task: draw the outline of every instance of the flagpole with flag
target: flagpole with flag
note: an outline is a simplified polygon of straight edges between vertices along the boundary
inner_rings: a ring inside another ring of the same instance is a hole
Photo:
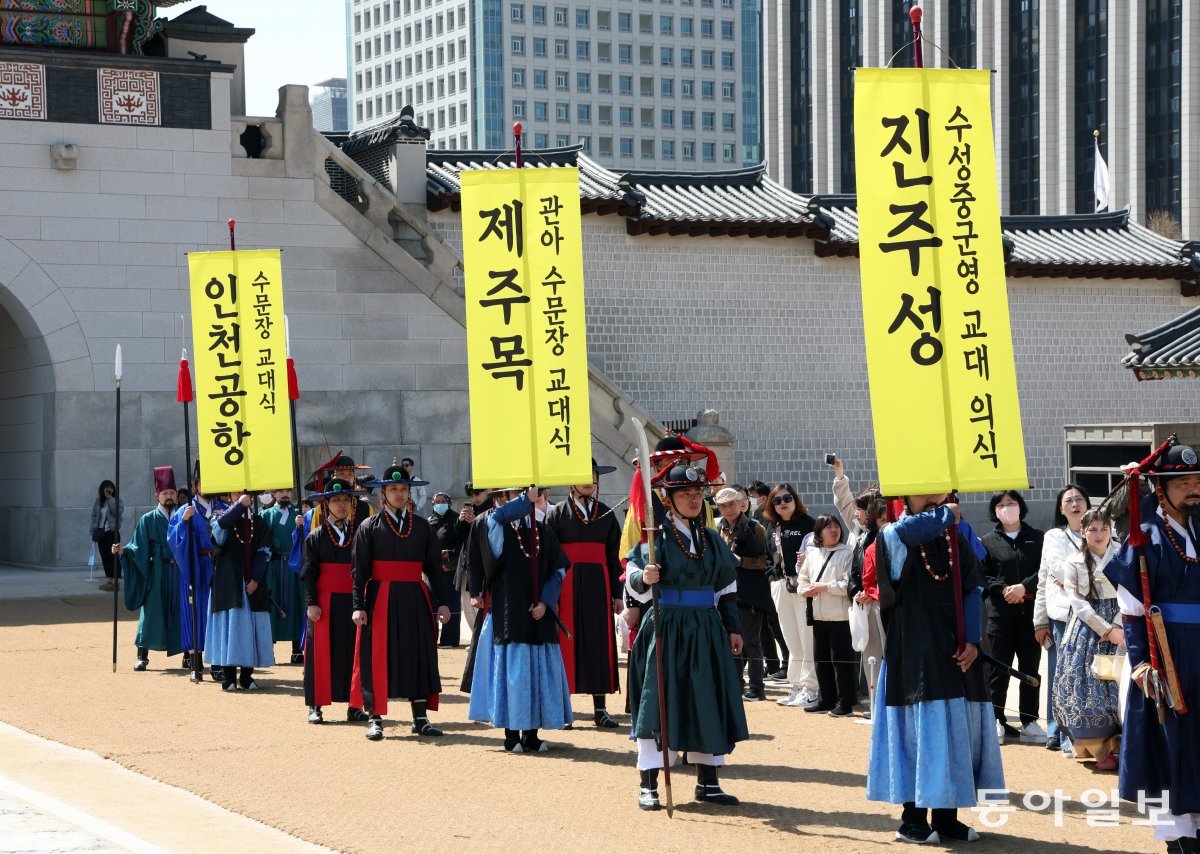
[[[290,328],[288,318],[284,315],[286,366],[292,445],[292,461],[296,495],[296,505],[299,509],[303,496],[303,484],[300,478],[299,453],[297,434],[296,402],[300,397],[297,376],[290,346]]]
[[[193,465],[190,443],[190,431],[189,404],[194,401],[194,392],[186,348],[182,350],[177,382],[177,402],[182,403],[185,453],[184,473],[189,495],[194,487],[192,475]],[[191,673],[190,680],[197,684],[201,681],[202,657],[200,638],[198,600],[200,595],[198,574],[199,562],[194,553],[189,559],[188,604],[190,611],[192,648],[190,652]],[[190,549],[194,545],[190,532],[186,540]]]
[[[1099,212],[1108,210],[1110,203],[1110,194],[1109,171],[1099,147],[1100,130],[1094,130],[1094,154],[1095,158],[1094,177],[1095,211]]]

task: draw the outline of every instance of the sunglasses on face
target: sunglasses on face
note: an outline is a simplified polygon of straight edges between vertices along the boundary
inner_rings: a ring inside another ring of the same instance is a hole
[[[772,501],[772,504],[777,506],[784,504],[793,503],[793,498],[789,495],[783,495],[775,497]]]

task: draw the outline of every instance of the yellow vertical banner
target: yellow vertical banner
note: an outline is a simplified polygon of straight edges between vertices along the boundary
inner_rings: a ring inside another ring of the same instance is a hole
[[[1007,296],[991,113],[989,72],[972,70],[859,68],[855,77],[855,148],[860,260],[867,362],[881,489],[894,495],[1021,488],[1028,486]]]
[[[486,487],[537,485],[558,486],[591,482],[591,447],[581,222],[578,169],[567,167],[462,171],[461,198],[473,484]]]
[[[279,249],[188,253],[189,264],[198,438],[203,489],[210,494],[287,488],[293,485],[281,260]]]

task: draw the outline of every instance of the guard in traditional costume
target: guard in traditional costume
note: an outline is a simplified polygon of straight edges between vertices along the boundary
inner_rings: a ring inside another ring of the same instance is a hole
[[[176,501],[176,486],[172,466],[155,467],[153,472],[156,507],[138,520],[129,542],[123,547],[118,543],[112,546],[113,554],[118,555],[124,580],[124,596],[127,609],[140,611],[136,639],[137,659],[134,670],[144,672],[148,667],[148,650],[165,651],[170,657],[182,652],[180,601],[178,593],[180,585],[179,570],[168,543],[168,523]]]
[[[199,459],[194,464],[191,480],[191,498],[174,512],[168,525],[168,542],[179,569],[180,580],[179,589],[182,643],[185,652],[184,667],[192,670],[191,654],[203,654],[213,568],[213,559],[216,549],[211,537],[211,522],[214,514],[224,511],[229,506],[218,498],[210,498],[204,495],[200,478]],[[199,631],[197,640],[193,636],[193,606]],[[214,667],[212,675],[214,680],[222,681],[220,671]],[[202,675],[194,673],[192,679],[202,679]]]
[[[737,560],[716,531],[703,525],[704,490],[710,483],[704,474],[683,463],[671,468],[661,482],[666,492],[666,515],[655,541],[656,564],[649,564],[646,544],[640,544],[628,555],[627,583],[636,593],[647,594],[658,583],[661,615],[650,607],[630,653],[629,693],[641,780],[639,808],[658,810],[657,776],[663,762],[660,722],[657,645],[661,633],[664,667],[663,682],[666,695],[667,743],[671,751],[684,751],[697,769],[696,799],[719,805],[736,805],[739,799],[722,791],[716,772],[736,743],[749,738],[735,659],[742,651],[737,599]]]
[[[1151,476],[1157,494],[1140,503],[1136,472],[1130,479],[1130,535],[1126,543],[1105,568],[1105,575],[1116,587],[1133,681],[1126,698],[1120,754],[1119,791],[1123,799],[1151,805],[1155,839],[1166,842],[1168,850],[1180,854],[1200,851],[1200,655],[1200,491],[1200,459],[1193,448],[1174,442],[1142,464],[1140,472]]]
[[[946,495],[907,496],[907,515],[882,529],[875,543],[880,604],[889,615],[884,662],[877,681],[867,784],[867,799],[904,805],[897,840],[906,842],[975,841],[979,834],[957,819],[957,809],[976,806],[982,790],[1004,791],[1003,770],[983,662],[977,658],[982,625],[984,579],[981,564],[966,532],[952,528],[960,518],[955,504],[942,505]],[[961,604],[955,604],[956,589],[960,590]],[[958,538],[956,552],[951,530]]]
[[[289,565],[288,555],[292,549],[298,511],[291,503],[291,489],[279,489],[272,493],[276,503],[259,513],[269,530],[271,551],[267,569],[267,585],[275,604],[269,612],[274,642],[289,642],[291,646],[291,664],[300,664],[303,660],[302,648],[306,626],[304,593],[296,572]]]
[[[353,537],[350,520],[356,499],[361,493],[345,480],[336,478],[327,484],[328,490],[308,497],[322,504],[322,523],[305,538],[302,549],[300,580],[304,589],[307,617],[311,625],[307,634],[304,658],[304,690],[309,723],[324,723],[322,707],[335,702],[350,702],[357,632],[353,619],[351,552]],[[348,722],[365,721],[369,717],[364,710],[350,705],[347,715]]]
[[[215,559],[207,632],[206,661],[221,668],[223,675],[223,691],[258,690],[252,674],[255,668],[270,667],[275,664],[272,633],[268,611],[272,606],[271,592],[266,582],[266,572],[271,550],[270,533],[264,520],[254,512],[252,496],[244,494],[212,522],[212,537],[218,548]]]
[[[595,726],[602,728],[617,728],[620,724],[606,711],[606,695],[619,692],[619,670],[617,659],[614,617],[622,609],[622,590],[619,545],[621,530],[609,508],[598,499],[599,476],[615,471],[615,467],[599,465],[592,459],[592,482],[570,487],[568,498],[551,509],[545,520],[548,528],[554,532],[572,565],[564,580],[560,600],[559,615],[563,628],[559,641],[571,693],[592,695]]]
[[[549,746],[538,735],[539,729],[563,729],[572,722],[569,688],[559,645],[559,627],[553,609],[558,605],[563,578],[570,563],[553,531],[544,523],[531,518],[537,491],[534,487],[491,511],[485,518],[486,534],[482,555],[484,583],[489,605],[478,636],[468,715],[470,720],[486,722],[505,731],[504,750],[514,753],[545,752]]]
[[[428,522],[414,513],[410,497],[411,486],[426,482],[413,480],[400,465],[392,464],[379,480],[368,483],[381,489],[381,512],[359,525],[352,544],[353,620],[358,627],[351,691],[351,704],[370,713],[366,737],[374,742],[383,738],[382,716],[387,713],[388,698],[408,698],[413,714],[412,733],[424,736],[441,736],[443,732],[429,722],[428,710],[437,710],[441,686],[436,647],[435,610],[439,623],[449,619],[449,609],[440,601],[438,588],[423,581],[422,575],[431,580],[442,569],[439,543]]]

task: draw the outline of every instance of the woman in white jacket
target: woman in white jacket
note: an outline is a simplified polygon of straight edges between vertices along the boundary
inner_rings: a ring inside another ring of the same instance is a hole
[[[1061,563],[1081,550],[1083,543],[1080,522],[1091,503],[1088,494],[1077,485],[1069,484],[1058,493],[1055,504],[1055,527],[1045,533],[1034,610],[1034,627],[1036,639],[1048,650],[1047,709],[1047,749],[1061,749],[1065,756],[1073,755],[1069,739],[1062,735],[1054,713],[1054,687],[1058,648],[1061,644],[1067,621],[1070,617],[1071,601],[1065,586]]]
[[[844,541],[843,528],[835,517],[824,513],[815,520],[813,544],[808,546],[803,564],[798,567],[799,592],[811,603],[807,610],[811,617],[819,696],[817,702],[804,708],[806,712],[828,712],[834,716],[851,716],[857,697],[857,673],[848,619],[849,600],[847,591],[852,560],[852,551]]]

